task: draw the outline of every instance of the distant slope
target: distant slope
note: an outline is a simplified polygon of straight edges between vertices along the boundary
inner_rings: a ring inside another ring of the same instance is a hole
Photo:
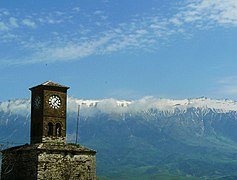
[[[77,110],[77,105],[81,104],[81,113],[79,133],[79,137],[80,143],[89,147],[97,150],[97,171],[99,176],[109,179],[162,179],[180,177],[177,179],[235,179],[237,176],[237,114],[237,103],[230,100],[213,100],[206,98],[180,100],[156,99],[148,97],[135,101],[119,101],[114,99],[96,100],[81,100],[69,97],[68,108],[67,134],[68,142],[74,142],[75,138],[75,130]],[[29,142],[30,106],[30,100],[15,100],[0,103],[0,142],[15,142],[22,143]]]

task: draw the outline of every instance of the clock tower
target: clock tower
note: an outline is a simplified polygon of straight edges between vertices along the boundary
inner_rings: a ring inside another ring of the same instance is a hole
[[[29,89],[32,91],[31,100],[31,144],[45,142],[49,142],[66,143],[66,113],[67,95],[67,91],[69,87],[58,84],[51,81],[47,81],[47,82],[31,88]]]
[[[96,180],[96,151],[83,146],[79,144],[66,143],[66,116],[67,94],[69,87],[58,84],[51,81],[48,81],[44,83],[31,88],[31,123],[30,144],[21,145],[9,148],[2,151],[2,169],[0,179],[3,180],[42,180],[47,179],[56,180],[60,179],[81,180]]]

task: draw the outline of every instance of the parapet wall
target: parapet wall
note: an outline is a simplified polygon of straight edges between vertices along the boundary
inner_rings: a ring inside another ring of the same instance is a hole
[[[65,144],[59,144],[39,143],[41,144],[26,145],[7,149],[3,151],[3,164],[2,169],[1,180],[42,180],[49,179],[54,180],[58,179],[77,180],[96,180],[96,160],[95,151],[84,147],[79,145]]]

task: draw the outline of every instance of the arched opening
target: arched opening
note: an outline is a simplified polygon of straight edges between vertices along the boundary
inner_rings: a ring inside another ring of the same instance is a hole
[[[60,137],[61,135],[61,125],[62,124],[58,123],[56,125],[55,133],[57,137]]]
[[[48,125],[48,136],[53,136],[53,123],[49,122]]]

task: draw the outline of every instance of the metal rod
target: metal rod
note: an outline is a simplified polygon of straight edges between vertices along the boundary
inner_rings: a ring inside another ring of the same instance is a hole
[[[78,111],[77,120],[76,133],[76,145],[78,142],[78,132],[79,128],[80,114],[80,105],[78,105]]]

